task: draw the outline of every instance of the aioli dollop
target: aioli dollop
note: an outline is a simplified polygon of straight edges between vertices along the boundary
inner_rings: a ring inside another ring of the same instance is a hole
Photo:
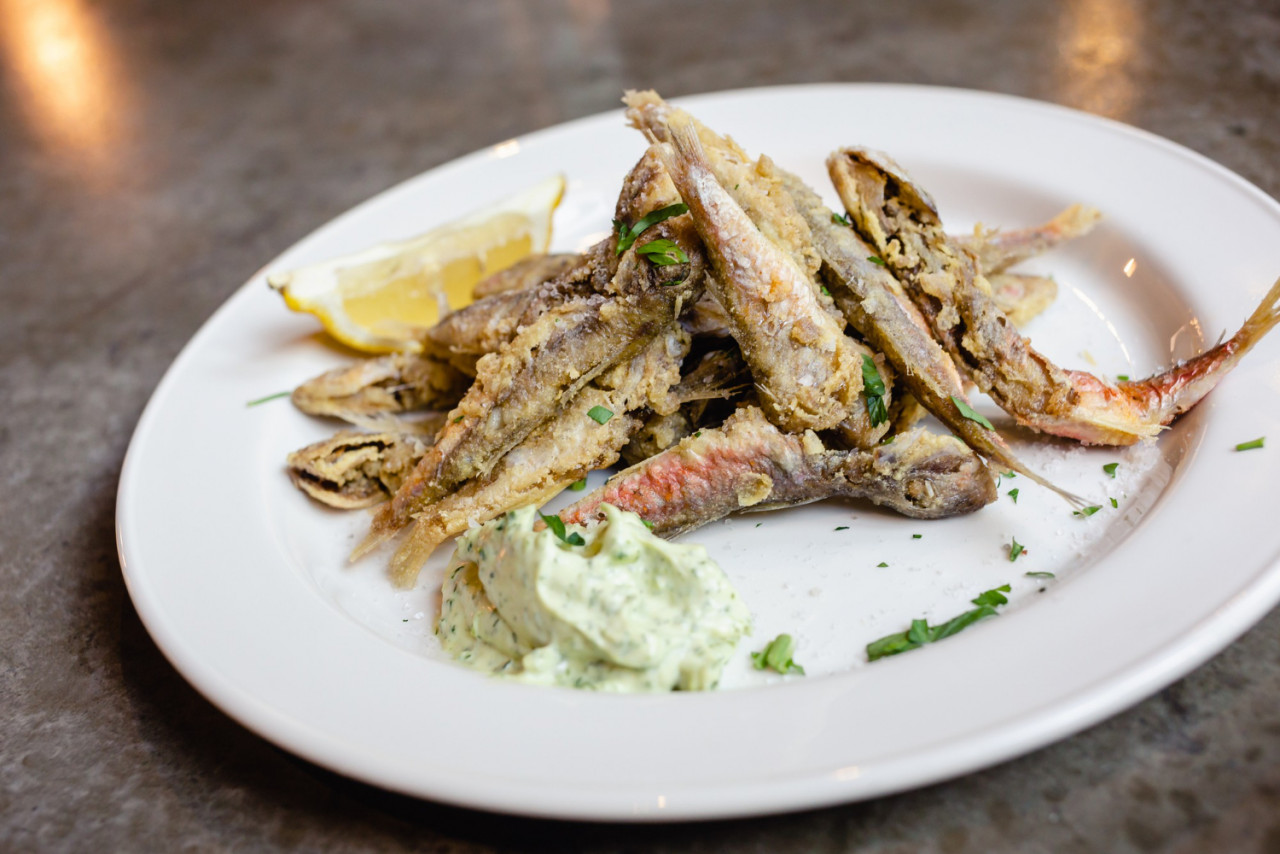
[[[534,531],[538,516],[534,507],[520,508],[461,535],[444,582],[441,616],[437,629],[443,648],[461,662],[484,671],[522,681],[608,691],[704,690],[714,688],[738,641],[750,630],[750,614],[726,577],[700,545],[669,543],[653,535],[636,514],[602,503],[604,521],[589,527],[567,525],[567,534],[578,533],[585,543],[575,547],[548,529]]]

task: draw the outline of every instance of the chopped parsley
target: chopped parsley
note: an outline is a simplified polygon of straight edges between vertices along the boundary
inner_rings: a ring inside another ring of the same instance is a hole
[[[878,256],[874,255],[869,255],[866,260],[879,266],[884,267],[886,266],[886,262]]]
[[[581,491],[585,490],[587,483],[586,477],[584,477],[569,485],[569,489],[573,491]]]
[[[1027,577],[1036,578],[1047,578],[1051,579],[1056,577],[1054,573],[1042,571],[1037,571],[1033,572],[1027,572],[1023,574]]]
[[[794,674],[805,675],[805,669],[793,661],[793,656],[795,645],[793,638],[788,634],[782,633],[767,644],[763,650],[751,653],[753,664],[756,670],[772,669],[781,674]]]
[[[246,407],[253,407],[269,401],[292,395],[290,391],[283,391],[252,400],[246,403]]]
[[[1259,438],[1251,441],[1238,444],[1234,447],[1236,451],[1242,451],[1254,449],[1260,449],[1264,447],[1264,443],[1265,437],[1259,437]]]
[[[566,528],[564,522],[556,515],[550,515],[539,513],[542,520],[555,535],[559,539],[569,545],[574,546],[581,546],[585,545],[585,540],[579,533],[575,532],[566,534]]]
[[[453,419],[453,423],[459,423],[464,420],[465,416],[464,415],[460,415]]]
[[[830,297],[831,294],[828,288],[824,284],[820,288],[821,293],[825,296]]]
[[[1015,488],[1008,491],[1008,495],[1016,505],[1018,499],[1019,493],[1019,488]]]
[[[833,224],[848,226],[852,226],[851,218],[846,214],[838,214],[833,212],[831,218]]]
[[[1005,478],[1014,478],[1017,476],[1015,472],[1011,471],[1006,471],[1001,476]]]
[[[997,614],[996,607],[1007,604],[1008,600],[1004,594],[1011,590],[1009,583],[984,592],[971,601],[977,607],[938,625],[930,626],[925,619],[915,619],[908,630],[883,637],[867,645],[866,652],[869,661],[904,652],[950,637],[980,620]]]
[[[889,567],[887,563],[882,561],[878,564],[877,565],[878,568],[884,568]]]
[[[689,262],[689,258],[682,248],[672,240],[663,238],[651,241],[636,248],[636,253],[645,256],[650,262],[659,266],[666,266]]]
[[[604,406],[596,405],[591,408],[587,413],[588,417],[602,425],[606,423],[613,417],[614,413]]]
[[[884,401],[886,387],[874,361],[868,354],[862,354],[862,363],[863,394],[866,400],[869,418],[873,427],[877,426],[887,421],[887,407]]]
[[[642,523],[651,531],[655,528],[654,523],[646,519],[641,519]]]
[[[971,406],[959,397],[952,395],[951,399],[957,409],[963,417],[980,425],[989,431],[994,429],[990,421],[980,414],[975,411]]]
[[[1014,562],[1021,555],[1026,551],[1024,546],[1016,541],[1016,538],[1011,538],[1011,544],[1009,548],[1009,558],[1010,562]]]
[[[912,534],[912,539],[921,539],[923,535],[918,533],[916,534]]]
[[[1093,515],[1103,508],[1099,505],[1093,505],[1077,510],[1073,511],[1073,516],[1084,517],[1088,517]]]
[[[848,530],[850,526],[838,526],[833,530],[838,531]]]
[[[646,229],[667,219],[687,212],[688,208],[684,203],[677,203],[653,211],[643,217],[628,229],[624,222],[617,220],[612,221],[618,234],[618,240],[615,254],[619,256],[634,244],[636,240]]]
[[[1116,476],[1116,472],[1120,463],[1114,462],[1101,466],[1104,472],[1114,479]]]
[[[1114,508],[1118,508],[1118,502],[1116,498],[1112,497],[1109,499],[1112,507]]]
[[[1116,377],[1118,381],[1124,382],[1128,382],[1130,378],[1128,374],[1118,374]]]

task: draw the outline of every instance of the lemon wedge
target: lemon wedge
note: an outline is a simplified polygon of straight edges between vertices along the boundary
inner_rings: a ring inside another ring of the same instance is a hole
[[[437,322],[442,314],[470,303],[473,286],[482,279],[532,254],[546,252],[550,243],[553,214],[565,191],[565,177],[558,175],[464,217],[407,240],[383,244],[287,272],[268,275],[268,284],[280,293],[291,310],[314,314],[333,337],[356,350],[372,353],[420,351],[419,332]]]

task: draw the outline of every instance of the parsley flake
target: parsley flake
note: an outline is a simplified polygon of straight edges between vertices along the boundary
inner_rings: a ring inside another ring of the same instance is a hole
[[[988,430],[994,429],[990,421],[980,414],[975,411],[971,406],[959,397],[953,395],[949,397],[963,417],[978,424]]]
[[[667,266],[689,262],[689,258],[682,248],[672,240],[663,238],[651,241],[636,248],[636,253],[644,256],[652,263],[659,266]]]
[[[1112,507],[1114,508],[1118,508],[1118,502],[1116,498],[1112,497],[1109,499]]]
[[[852,226],[851,218],[846,214],[838,214],[833,212],[831,218],[833,224],[848,226]]]
[[[564,522],[556,515],[551,515],[539,513],[539,515],[543,521],[556,537],[567,544],[573,546],[580,546],[585,545],[585,540],[579,533],[575,532],[566,534],[566,528]]]
[[[584,477],[569,485],[568,489],[575,491],[581,491],[585,490],[587,483],[586,477]]]
[[[923,535],[918,533],[916,534],[912,534],[912,539],[921,539]]]
[[[596,405],[591,408],[587,413],[588,417],[602,425],[609,421],[613,417],[614,413],[604,406]]]
[[[828,288],[824,285],[820,287],[821,294],[830,298],[831,294]]]
[[[1130,379],[1129,375],[1125,374],[1118,374],[1116,378],[1119,381],[1124,382],[1128,382]]]
[[[637,238],[648,228],[669,218],[683,214],[688,210],[687,204],[677,203],[653,211],[643,217],[628,229],[625,224],[619,220],[614,220],[614,226],[619,235],[615,254],[619,256],[634,244]]]
[[[772,669],[781,674],[794,674],[805,675],[804,668],[793,661],[793,655],[795,647],[794,639],[788,634],[782,633],[767,644],[763,650],[751,653],[753,664],[756,670]]]
[[[1023,574],[1027,577],[1036,578],[1047,578],[1051,579],[1056,577],[1054,573],[1042,571],[1037,571],[1033,572],[1027,572]]]
[[[1008,495],[1016,505],[1018,499],[1019,493],[1019,488],[1015,488],[1008,491]]]
[[[887,563],[882,561],[878,564],[877,565],[878,568],[884,568],[889,567]]]
[[[1254,449],[1260,449],[1264,447],[1264,443],[1265,437],[1259,437],[1259,438],[1251,441],[1238,444],[1234,447],[1236,451],[1242,451]]]
[[[1010,591],[1010,585],[1006,584],[982,593],[972,601],[977,607],[936,626],[929,626],[925,619],[914,619],[908,630],[883,637],[867,645],[866,652],[869,661],[904,652],[950,637],[980,620],[997,614],[996,608],[1007,603],[1008,599],[1004,594]]]
[[[878,426],[888,420],[887,409],[884,399],[886,388],[883,380],[873,359],[868,354],[862,354],[862,365],[863,393],[866,400],[868,413],[872,427]]]
[[[1016,541],[1016,538],[1012,538],[1011,544],[1009,548],[1009,558],[1010,562],[1014,562],[1021,555],[1025,552],[1025,547]]]
[[[246,403],[246,408],[257,406],[263,403],[291,395],[291,391],[283,391],[252,400]]]
[[[838,531],[848,530],[850,526],[838,526],[833,530]]]
[[[1099,505],[1094,505],[1073,511],[1073,516],[1084,517],[1088,517],[1093,515],[1103,508]]]
[[[1120,463],[1114,462],[1101,466],[1104,472],[1114,479],[1116,476],[1116,472]]]
[[[886,262],[878,256],[874,255],[869,255],[866,260],[879,266],[884,267],[886,266]]]

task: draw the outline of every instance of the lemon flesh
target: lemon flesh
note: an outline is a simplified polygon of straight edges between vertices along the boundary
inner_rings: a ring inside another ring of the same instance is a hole
[[[471,301],[472,288],[482,279],[530,255],[547,251],[551,236],[552,216],[563,195],[566,179],[558,175],[459,220],[441,226],[409,240],[383,244],[284,273],[269,274],[268,285],[280,292],[290,309],[315,315],[331,335],[346,345],[368,353],[420,351],[419,332],[437,322],[443,312],[459,309]]]

